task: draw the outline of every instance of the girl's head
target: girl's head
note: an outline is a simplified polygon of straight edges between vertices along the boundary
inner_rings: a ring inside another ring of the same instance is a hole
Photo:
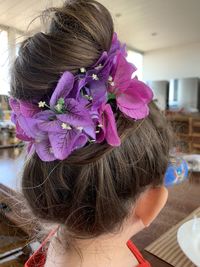
[[[115,115],[117,130],[121,140],[121,145],[117,147],[110,146],[107,142],[85,144],[82,148],[76,150],[63,160],[43,161],[35,151],[26,164],[23,172],[22,185],[23,192],[33,212],[37,217],[53,223],[57,223],[63,226],[67,233],[75,238],[88,238],[115,231],[120,228],[134,206],[140,207],[134,210],[147,225],[155,215],[147,216],[148,211],[146,205],[141,207],[138,203],[146,203],[157,204],[152,199],[151,194],[155,195],[157,191],[163,184],[163,178],[169,159],[169,151],[171,143],[171,133],[164,118],[153,102],[149,104],[149,115],[142,120],[136,121],[125,116],[117,109]],[[67,2],[60,8],[51,8],[43,13],[48,27],[45,33],[40,32],[29,38],[22,43],[19,53],[12,69],[11,94],[14,98],[32,103],[34,99],[40,100],[52,95],[62,73],[69,71],[76,75],[82,67],[89,68],[95,64],[104,51],[109,51],[113,36],[113,21],[107,9],[98,2],[91,0],[76,0]],[[144,192],[151,192],[144,202],[139,201]]]

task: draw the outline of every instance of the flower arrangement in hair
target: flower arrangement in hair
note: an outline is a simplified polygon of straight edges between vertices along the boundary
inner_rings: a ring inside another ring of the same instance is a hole
[[[121,142],[117,131],[115,115],[117,111],[134,120],[144,119],[149,113],[148,103],[152,100],[153,96],[152,90],[144,83],[136,78],[132,78],[133,74],[136,70],[135,66],[125,60],[127,55],[125,45],[121,45],[115,32],[109,52],[104,51],[97,62],[92,66],[88,68],[82,67],[75,76],[70,71],[63,72],[54,91],[50,98],[42,99],[39,101],[28,102],[10,98],[10,105],[12,109],[12,120],[16,125],[17,138],[29,142],[28,152],[36,151],[41,160],[46,161],[62,160],[67,158],[72,152],[92,142],[101,143],[105,141],[112,146],[119,146]]]

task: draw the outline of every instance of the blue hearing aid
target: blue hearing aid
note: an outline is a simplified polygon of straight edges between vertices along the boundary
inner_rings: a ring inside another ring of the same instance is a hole
[[[175,158],[171,159],[165,174],[164,181],[165,186],[169,187],[170,186],[181,183],[182,182],[188,178],[188,165],[186,161],[184,159],[180,158]]]

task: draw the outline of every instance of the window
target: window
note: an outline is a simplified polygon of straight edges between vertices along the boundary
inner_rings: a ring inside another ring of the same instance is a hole
[[[9,88],[9,74],[8,76],[9,70],[9,61],[8,36],[8,32],[0,29],[0,59],[1,57],[0,64],[0,94],[3,95],[4,95],[8,94]]]
[[[137,76],[139,80],[142,80],[142,76],[143,60],[143,55],[140,53],[130,50],[128,50],[128,54],[127,59],[130,63],[132,63],[136,66],[137,70],[134,74],[134,76]]]
[[[178,81],[176,78],[174,81],[174,94],[173,98],[174,102],[178,101]]]
[[[169,93],[169,106],[170,108],[174,108],[177,107],[178,103],[179,90],[178,90],[179,88],[178,79],[172,79],[174,80],[170,80]]]

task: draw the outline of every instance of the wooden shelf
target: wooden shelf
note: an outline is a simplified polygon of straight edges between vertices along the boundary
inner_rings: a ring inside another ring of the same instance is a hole
[[[192,137],[199,137],[200,139],[200,133],[194,133],[193,132]]]
[[[199,127],[200,129],[200,121],[195,122],[197,121],[193,121],[193,125],[191,126],[195,127]]]
[[[189,153],[200,153],[200,112],[199,114],[189,115],[183,114],[167,115],[169,121],[170,121],[175,133],[177,137],[177,141],[180,145],[180,148],[184,146],[184,152]]]
[[[183,137],[188,138],[189,138],[188,134],[181,133],[177,133],[177,136],[185,138]]]
[[[195,143],[194,142],[193,147],[196,148],[200,149],[200,144]]]

